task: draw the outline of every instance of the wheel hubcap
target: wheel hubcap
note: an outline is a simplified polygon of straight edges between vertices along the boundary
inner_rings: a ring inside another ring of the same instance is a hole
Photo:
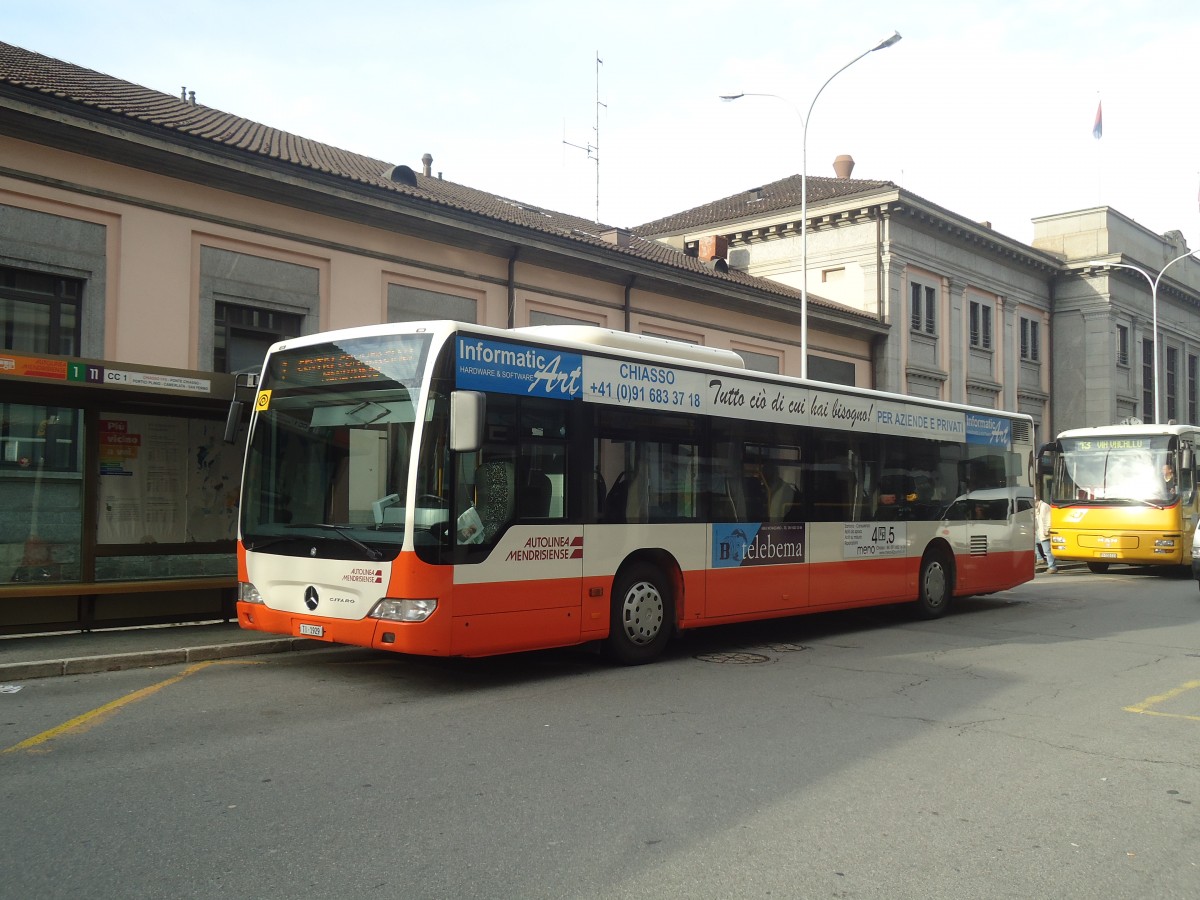
[[[654,585],[646,582],[639,582],[630,587],[623,600],[621,612],[624,632],[632,643],[642,645],[652,642],[660,631],[664,620],[664,605],[662,597]]]
[[[945,602],[946,586],[946,574],[941,564],[936,562],[930,564],[926,572],[925,581],[925,598],[929,607],[934,608],[941,606]]]

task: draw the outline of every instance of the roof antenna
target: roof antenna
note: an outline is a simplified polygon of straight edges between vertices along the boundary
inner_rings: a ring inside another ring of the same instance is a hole
[[[586,151],[589,159],[593,159],[595,163],[596,178],[595,199],[595,222],[600,223],[600,160],[599,151],[600,139],[599,124],[600,108],[608,105],[600,101],[600,67],[603,63],[596,50],[596,90],[594,136],[594,144],[580,145],[564,140],[562,144]]]

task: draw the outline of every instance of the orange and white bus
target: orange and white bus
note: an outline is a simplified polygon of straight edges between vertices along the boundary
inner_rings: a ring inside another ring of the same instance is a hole
[[[953,596],[998,592],[1033,576],[1032,423],[1029,417],[747,371],[736,353],[591,327],[547,326],[503,330],[445,321],[362,327],[274,344],[264,363],[251,422],[240,509],[238,618],[242,627],[414,654],[475,656],[597,642],[621,663],[648,662],[680,629],[906,601],[927,617],[942,615]]]
[[[1192,540],[1200,504],[1195,487],[1196,446],[1200,438],[1200,428],[1189,425],[1149,425],[1143,424],[1074,429],[1062,432],[1042,459],[1050,462],[1049,500],[1051,504],[1051,551],[1056,560],[1084,561],[1092,572],[1105,572],[1111,564],[1188,566],[1192,559]]]

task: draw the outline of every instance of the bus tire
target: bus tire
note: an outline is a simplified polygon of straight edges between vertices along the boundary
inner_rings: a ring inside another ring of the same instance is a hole
[[[674,602],[669,581],[658,568],[646,563],[635,563],[621,572],[614,583],[611,606],[610,631],[605,645],[606,655],[615,662],[626,665],[646,664],[659,656],[671,636],[674,620]]]
[[[926,551],[921,563],[918,586],[919,592],[914,607],[918,616],[925,619],[934,619],[945,615],[949,607],[953,591],[953,572],[947,553],[937,548],[931,548]]]
[[[1092,573],[1101,574],[1105,573],[1108,571],[1110,564],[1106,562],[1087,562],[1087,567]]]

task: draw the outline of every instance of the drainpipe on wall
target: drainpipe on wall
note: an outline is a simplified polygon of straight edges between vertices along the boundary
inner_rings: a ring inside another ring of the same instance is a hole
[[[637,276],[631,276],[624,289],[624,332],[630,332],[631,326],[631,293]]]
[[[883,325],[886,321],[884,293],[886,281],[883,270],[882,254],[883,232],[883,217],[882,210],[879,210],[876,222],[876,232],[877,294],[877,302],[878,320]]]
[[[876,222],[876,261],[877,283],[877,308],[878,320],[882,326],[886,323],[886,311],[885,292],[888,288],[888,282],[883,267],[883,259],[882,246],[884,238],[883,208],[878,208]],[[884,354],[888,336],[876,336],[872,343],[871,380],[870,388],[875,390],[879,389],[878,364]]]
[[[1045,344],[1048,399],[1046,409],[1046,420],[1041,441],[1045,443],[1056,438],[1056,428],[1049,427],[1054,423],[1054,398],[1053,389],[1054,385],[1053,320],[1056,302],[1056,280],[1053,276],[1049,279],[1048,304],[1048,315]]]
[[[508,297],[508,321],[507,328],[515,328],[515,268],[520,251],[520,247],[514,247],[508,262],[508,279],[507,283]]]

